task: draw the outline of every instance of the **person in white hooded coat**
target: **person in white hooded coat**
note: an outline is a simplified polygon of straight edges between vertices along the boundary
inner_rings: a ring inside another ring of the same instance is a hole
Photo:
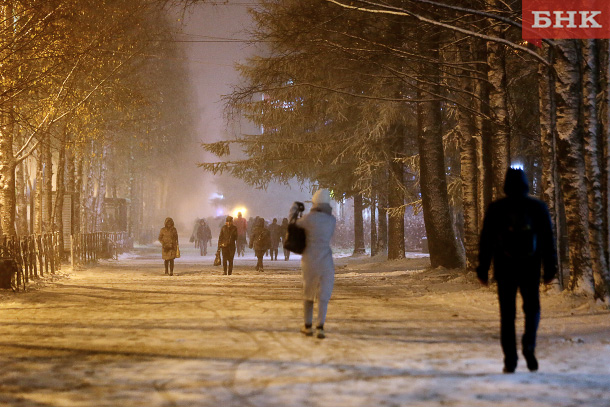
[[[305,229],[306,239],[306,244],[301,261],[302,276],[304,285],[303,289],[304,297],[304,325],[300,331],[308,336],[314,335],[312,327],[314,302],[318,299],[318,311],[316,323],[316,336],[321,339],[325,337],[324,326],[329,301],[333,290],[335,269],[330,244],[335,228],[336,220],[332,213],[329,190],[324,189],[316,191],[312,198],[313,206],[308,214],[297,220],[297,225]]]

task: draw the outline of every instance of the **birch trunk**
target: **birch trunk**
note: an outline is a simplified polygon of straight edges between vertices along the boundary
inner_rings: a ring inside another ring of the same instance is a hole
[[[363,200],[362,195],[357,194],[353,197],[354,217],[354,248],[353,255],[357,255],[366,253],[365,252],[363,214]]]
[[[102,148],[102,153],[100,159],[100,166],[98,186],[97,197],[95,203],[95,214],[94,231],[103,231],[104,213],[104,207],[106,192],[106,184],[108,164],[108,147],[105,142]]]
[[[387,243],[388,239],[388,226],[387,209],[388,205],[387,200],[387,196],[385,192],[379,194],[378,215],[378,222],[379,226],[378,237],[378,253],[385,253],[388,247]]]
[[[555,67],[558,76],[556,86],[557,108],[558,155],[560,164],[558,169],[561,181],[561,185],[564,199],[568,234],[571,276],[570,281],[570,287],[573,291],[594,294],[594,286],[589,239],[588,206],[583,149],[582,123],[580,119],[580,111],[582,95],[582,79],[580,73],[580,53],[577,40],[557,40]]]
[[[13,152],[13,125],[7,124],[1,128],[2,132],[0,134],[0,209],[1,213],[0,220],[1,233],[12,236],[16,234],[15,227],[15,209],[16,205],[15,188],[15,170],[16,164]],[[5,114],[1,114],[2,120],[6,120]],[[9,124],[13,120],[8,120]]]
[[[469,271],[474,271],[477,264],[479,236],[477,193],[478,180],[477,173],[477,131],[476,120],[472,113],[459,109],[458,125],[460,136],[460,173],[462,189],[462,199],[464,230],[464,243],[466,262],[466,266]],[[468,72],[463,72],[462,85],[466,95],[474,94],[475,90],[474,81]],[[466,96],[461,98],[463,103],[476,111],[476,107],[472,97]]]
[[[588,192],[589,228],[589,243],[591,247],[591,257],[596,296],[605,299],[608,295],[608,290],[610,281],[604,248],[603,229],[602,187],[601,182],[602,176],[601,165],[601,130],[598,111],[597,96],[600,92],[599,61],[598,49],[596,40],[583,40],[583,72],[584,130],[585,164]]]
[[[559,183],[557,175],[556,118],[555,91],[555,76],[549,68],[541,65],[539,72],[540,81],[539,86],[540,118],[541,156],[542,167],[541,180],[541,199],[547,203],[550,213],[553,225],[554,234],[558,251],[558,268],[559,274],[558,279],[562,289],[564,286],[563,260],[565,257],[564,246],[561,242],[561,225],[565,224],[564,220],[560,216],[558,191],[557,187]],[[548,55],[550,60],[552,57],[552,50],[549,49]]]
[[[485,117],[491,117],[490,104],[490,86],[488,83],[488,76],[489,68],[487,64],[479,68],[477,79],[475,83],[475,89],[479,99],[476,101],[477,111],[481,112],[481,116],[475,116],[476,130],[474,134],[477,154],[477,224],[482,225],[484,215],[488,205],[492,201],[493,191],[492,144],[491,140],[493,135],[490,120]],[[476,50],[475,55],[476,60],[487,61],[487,52],[486,48],[482,47]]]
[[[83,176],[84,178],[82,183],[83,190],[82,190],[83,222],[83,231],[87,233],[93,232],[95,227],[95,182],[94,175],[96,164],[95,160],[89,160],[87,167],[83,172]]]
[[[54,229],[52,222],[53,222],[52,215],[53,210],[52,205],[52,182],[53,170],[50,134],[47,134],[47,141],[43,143],[43,202],[44,213],[43,214],[43,232],[50,232]]]
[[[503,45],[493,42],[488,42],[487,49],[487,59],[489,67],[488,76],[490,87],[489,101],[493,120],[491,124],[492,128],[492,162],[493,194],[492,199],[496,199],[503,196],[503,188],[506,171],[510,164],[510,128],[507,98],[507,80],[505,56],[505,49]],[[499,25],[496,34],[502,36]],[[499,1],[494,1],[498,7]]]
[[[66,144],[66,163],[65,186],[65,193],[71,201],[71,207],[72,207],[70,223],[71,223],[71,228],[70,233],[73,234],[78,230],[75,226],[75,216],[76,194],[75,195],[76,187],[76,179],[75,158],[74,143]]]
[[[16,218],[17,235],[24,236],[28,234],[27,207],[27,187],[24,161],[21,161],[17,164],[15,173],[16,175],[16,203],[17,207]]]
[[[59,231],[59,245],[61,253],[61,257],[63,258],[64,239],[63,228],[64,221],[63,216],[63,211],[65,191],[65,177],[66,155],[66,147],[65,143],[67,130],[64,127],[64,132],[59,149],[59,153],[57,166],[56,183],[56,199],[54,204],[52,217],[54,226],[54,231]]]
[[[374,197],[371,197],[370,202],[370,237],[371,257],[375,256],[378,252],[378,238],[377,233],[376,210],[376,202]]]
[[[76,171],[74,187],[73,208],[73,219],[74,223],[73,228],[73,233],[80,233],[84,231],[83,224],[83,216],[82,218],[83,208],[82,200],[83,194],[83,178],[84,174],[83,161],[82,159],[77,161],[76,166]]]
[[[38,154],[36,164],[35,196],[35,206],[34,210],[35,222],[35,233],[39,234],[43,234],[43,213],[42,209],[43,205],[43,167],[43,150],[41,144],[38,149]]]

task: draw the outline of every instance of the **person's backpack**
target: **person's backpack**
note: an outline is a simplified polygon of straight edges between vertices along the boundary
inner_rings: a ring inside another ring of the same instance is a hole
[[[523,210],[516,210],[508,213],[504,221],[503,229],[500,235],[500,246],[505,256],[512,259],[525,259],[533,257],[536,253],[538,243],[533,221],[532,216],[527,213]]]

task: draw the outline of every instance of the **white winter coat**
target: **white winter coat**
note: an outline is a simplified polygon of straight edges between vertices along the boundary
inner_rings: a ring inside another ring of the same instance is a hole
[[[322,204],[318,206],[314,205],[308,214],[297,220],[298,226],[304,228],[306,233],[306,246],[302,256],[301,264],[304,287],[304,299],[313,301],[317,298],[323,301],[329,301],[331,296],[334,284],[334,265],[330,243],[332,237],[335,229],[336,219],[331,213],[331,207],[327,204]]]

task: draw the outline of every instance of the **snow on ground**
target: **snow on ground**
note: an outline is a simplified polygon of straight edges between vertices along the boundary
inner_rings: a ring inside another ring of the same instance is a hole
[[[176,260],[176,277],[165,276],[158,247],[140,247],[114,261],[104,261],[94,268],[63,271],[56,276],[39,281],[29,293],[0,293],[0,406],[421,406],[554,406],[610,406],[610,312],[602,305],[550,289],[542,295],[543,312],[538,349],[540,372],[528,373],[522,360],[515,375],[501,374],[502,358],[499,344],[497,303],[493,289],[480,287],[473,277],[441,269],[428,270],[428,260],[417,253],[402,261],[343,257],[337,260],[336,284],[326,324],[327,338],[323,340],[305,337],[298,332],[301,322],[299,263],[297,256],[273,262],[265,257],[265,273],[254,272],[255,259],[251,252],[244,258],[237,258],[233,276],[222,276],[221,268],[212,266],[213,250],[203,259],[188,245],[182,245],[183,258]],[[518,330],[524,322],[519,316]]]

